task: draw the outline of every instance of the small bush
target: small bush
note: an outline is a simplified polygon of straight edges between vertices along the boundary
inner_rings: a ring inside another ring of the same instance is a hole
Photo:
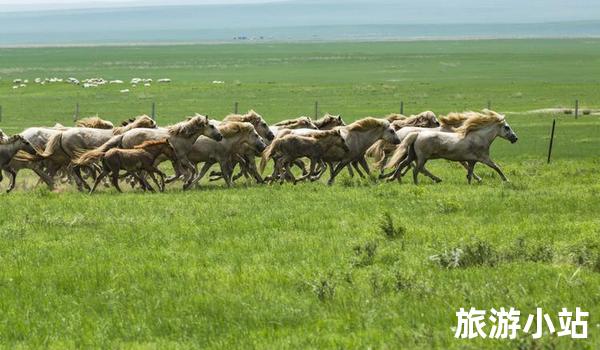
[[[379,227],[384,236],[390,239],[404,239],[406,233],[406,229],[403,225],[395,226],[392,218],[390,214],[386,212],[383,216],[381,221]],[[403,247],[404,249],[404,244]]]
[[[499,260],[499,256],[495,249],[487,242],[478,240],[462,246],[444,250],[442,253],[430,256],[430,260],[445,268],[465,268],[475,266],[496,266]]]
[[[317,297],[321,301],[325,301],[330,300],[334,297],[335,293],[335,285],[331,279],[332,278],[322,278],[316,282],[311,284],[313,291]]]
[[[586,240],[572,247],[571,248],[569,254],[571,261],[578,266],[587,267],[591,269],[595,272],[600,272],[600,246],[599,242]]]
[[[355,254],[354,259],[352,265],[355,267],[363,267],[368,266],[373,264],[378,246],[378,243],[375,241],[369,241],[362,245],[356,245],[352,248]]]

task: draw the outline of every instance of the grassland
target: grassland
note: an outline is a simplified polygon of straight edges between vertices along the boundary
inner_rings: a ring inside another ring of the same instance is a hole
[[[11,134],[31,125],[71,124],[75,103],[80,102],[82,115],[96,113],[115,122],[150,110],[151,102],[156,101],[159,123],[168,124],[196,111],[221,118],[239,101],[241,110],[255,107],[269,122],[312,112],[315,99],[323,112],[341,113],[347,121],[397,111],[402,99],[407,113],[430,109],[438,113],[484,107],[489,99],[493,107],[506,113],[520,140],[516,145],[497,140],[491,152],[513,182],[504,184],[490,170],[477,166],[484,183],[467,186],[463,169],[443,161],[431,164],[431,170],[445,179],[441,184],[388,184],[342,176],[333,188],[321,183],[259,187],[241,182],[231,190],[218,183],[203,183],[199,190],[183,192],[172,186],[166,194],[148,195],[132,192],[121,195],[106,189],[91,197],[69,189],[57,194],[42,188],[20,189],[0,199],[0,342],[4,347],[217,348],[515,348],[598,348],[600,320],[600,188],[599,175],[600,121],[596,116],[559,116],[552,164],[544,163],[552,116],[522,113],[537,108],[571,106],[576,98],[585,109],[599,107],[600,41],[588,39],[387,43],[235,45],[9,49],[0,49],[0,104],[4,107],[0,127]],[[517,340],[454,340],[455,310],[472,306],[482,309],[515,306],[525,315],[540,307],[555,317],[562,306],[590,311],[588,340],[575,341],[546,334],[539,342],[524,334]],[[120,94],[116,86],[87,89],[66,85],[30,86],[13,91],[12,78],[71,76],[129,80],[134,77],[172,78],[173,84],[132,88],[129,94]],[[457,249],[463,250],[458,267],[451,267],[446,257]],[[381,227],[388,212],[395,229]]]

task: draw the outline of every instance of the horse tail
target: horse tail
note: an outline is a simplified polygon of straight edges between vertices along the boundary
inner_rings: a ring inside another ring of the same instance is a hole
[[[97,161],[103,158],[106,152],[98,149],[95,149],[84,153],[77,159],[73,161],[74,164],[79,166],[83,166],[88,165]]]
[[[62,147],[62,132],[54,135],[50,137],[47,143],[46,147],[44,151],[40,156],[44,158],[50,158],[60,152],[66,155]]]
[[[25,151],[23,150],[19,150],[14,156],[11,161],[31,162],[35,162],[40,161],[45,159],[46,158],[42,157],[40,153],[36,151],[37,152],[33,154]]]
[[[275,147],[279,143],[277,138],[270,144],[263,150],[259,167],[259,171],[261,175],[262,174],[264,170],[269,159],[270,159]]]
[[[378,141],[374,143],[371,147],[368,148],[365,154],[368,157],[370,157],[374,158],[375,162],[375,166],[378,168],[382,168],[385,158],[386,154],[385,153],[385,149],[387,145],[387,141],[383,140],[378,140]]]
[[[420,132],[412,132],[407,135],[401,143],[396,149],[387,163],[384,168],[387,169],[397,167],[406,156],[409,148],[416,140]]]

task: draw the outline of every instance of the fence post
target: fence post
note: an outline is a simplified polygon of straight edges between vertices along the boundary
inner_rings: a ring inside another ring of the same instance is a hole
[[[318,111],[319,113],[318,105],[318,101],[315,101],[314,114],[314,118],[317,119],[318,119]]]
[[[238,101],[234,102],[234,114],[238,114],[238,102],[236,102]]]
[[[577,98],[575,101],[575,119],[579,118],[578,117],[579,107],[579,102]]]
[[[488,100],[487,105],[487,109],[490,110],[491,110],[491,102],[492,101]]]
[[[80,106],[78,102],[77,101],[75,108],[75,112],[73,116],[73,122],[77,121],[79,119],[80,111]]]
[[[404,112],[404,103],[402,100],[400,103],[400,114],[402,114],[403,116]]]
[[[156,107],[155,102],[152,102],[151,116],[153,120],[156,120]]]
[[[2,107],[0,104],[0,122],[2,122]]]
[[[549,147],[548,153],[547,164],[549,164],[551,160],[551,155],[553,146],[553,142],[555,130],[556,119],[553,119],[552,127],[551,131]]]

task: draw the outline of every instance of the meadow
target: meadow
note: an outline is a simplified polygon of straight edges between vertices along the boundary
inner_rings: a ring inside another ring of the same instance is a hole
[[[150,111],[154,101],[159,125],[167,125],[196,112],[222,119],[238,101],[240,112],[253,107],[270,122],[314,112],[314,102],[319,100],[319,112],[340,113],[346,121],[398,112],[402,100],[406,115],[428,109],[438,113],[482,109],[490,100],[492,108],[504,113],[520,139],[516,145],[497,139],[491,153],[512,182],[503,184],[494,172],[479,164],[475,171],[483,177],[483,183],[467,185],[463,168],[444,161],[435,161],[428,167],[445,181],[436,185],[424,177],[417,187],[407,178],[400,184],[340,176],[331,188],[323,182],[261,186],[240,180],[233,189],[205,180],[198,189],[182,192],[179,184],[170,185],[166,193],[150,195],[131,190],[123,195],[102,187],[93,197],[66,186],[56,193],[33,185],[31,174],[22,179],[15,191],[0,198],[0,345],[6,348],[385,348],[573,348],[600,347],[600,174],[600,117],[592,115],[581,116],[528,113],[535,109],[571,107],[577,98],[582,109],[600,108],[600,39],[357,43],[263,44],[0,49],[0,128],[11,135],[29,126],[72,124],[75,105],[79,103],[81,116],[95,114],[115,122]],[[516,340],[454,339],[457,309],[472,307],[487,309],[512,306],[522,311],[521,325],[538,306],[551,315],[558,329],[557,313],[564,307],[588,310],[588,339],[578,341],[548,333],[538,340],[522,332]],[[33,85],[34,77],[63,77],[121,79],[127,84],[86,89],[68,84]],[[171,78],[173,83],[131,88],[127,82],[133,77]],[[552,162],[545,163],[552,119],[558,120]],[[13,89],[13,78],[29,79],[28,87]]]

